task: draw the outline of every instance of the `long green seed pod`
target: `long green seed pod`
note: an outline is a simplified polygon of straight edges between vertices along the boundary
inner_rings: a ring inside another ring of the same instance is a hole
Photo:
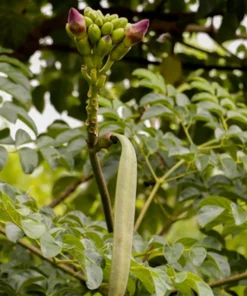
[[[132,250],[133,227],[134,223],[135,205],[136,194],[137,176],[137,164],[135,151],[131,143],[127,137],[118,134],[114,134],[118,139],[122,146],[122,151],[119,164],[116,189],[114,221],[114,234],[113,249],[109,291],[108,296],[121,296],[125,295],[128,280]]]

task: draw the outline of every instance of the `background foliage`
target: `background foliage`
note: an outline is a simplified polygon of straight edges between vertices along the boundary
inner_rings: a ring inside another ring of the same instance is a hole
[[[0,89],[4,94],[1,100],[0,161],[1,176],[0,221],[1,240],[0,249],[0,295],[65,295],[107,295],[111,255],[112,235],[107,233],[98,192],[88,159],[86,144],[86,131],[84,127],[87,85],[80,75],[81,59],[67,36],[64,28],[69,7],[82,8],[88,5],[105,13],[117,13],[128,18],[129,22],[149,17],[151,24],[150,31],[143,43],[133,48],[124,59],[113,66],[109,80],[100,96],[101,132],[112,131],[122,133],[130,138],[135,147],[138,159],[138,183],[136,207],[136,220],[131,271],[128,286],[128,295],[246,295],[246,236],[247,214],[246,201],[247,157],[246,150],[247,132],[246,83],[247,51],[243,40],[247,39],[246,25],[247,2],[230,0],[110,1],[92,1],[0,0]],[[69,116],[80,121],[80,127],[72,127],[62,120],[56,120],[41,134],[29,113],[34,107],[42,114],[48,99],[59,113],[67,112]],[[108,151],[99,152],[113,204],[120,147],[114,144]],[[41,71],[30,72],[30,66],[34,54],[39,57]],[[202,32],[213,42],[210,49],[197,41]],[[19,126],[20,121],[26,126],[13,133],[13,125]],[[238,45],[235,53],[228,49],[233,42]]]

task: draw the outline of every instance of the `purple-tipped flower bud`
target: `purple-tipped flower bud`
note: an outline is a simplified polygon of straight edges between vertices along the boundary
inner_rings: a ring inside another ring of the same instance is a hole
[[[124,40],[124,43],[126,47],[132,46],[133,45],[137,43],[142,41],[144,37],[147,32],[149,25],[149,21],[148,19],[144,19],[135,24],[131,25],[126,31],[126,36]]]
[[[86,24],[84,18],[76,9],[72,8],[69,10],[68,21],[68,27],[71,33],[75,35],[75,37],[80,38],[84,37],[86,34]]]

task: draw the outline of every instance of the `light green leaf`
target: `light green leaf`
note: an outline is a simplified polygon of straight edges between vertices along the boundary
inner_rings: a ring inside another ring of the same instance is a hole
[[[173,107],[174,103],[173,99],[172,99],[169,97],[163,95],[159,93],[158,93],[153,92],[149,93],[143,97],[142,98],[140,101],[140,106],[143,106],[149,104],[155,104],[160,103],[158,104],[166,105],[171,108]]]
[[[185,94],[181,93],[177,93],[176,96],[176,103],[177,105],[182,107],[186,106],[190,104],[190,100],[189,99]]]
[[[197,288],[198,295],[201,296],[214,296],[214,294],[212,290],[209,285],[204,282],[200,281],[196,281],[195,283]]]
[[[62,248],[61,247],[49,233],[45,233],[41,236],[40,241],[41,247],[41,251],[43,255],[45,258],[49,258],[57,256],[61,251]]]
[[[163,253],[164,251],[164,256],[169,264],[171,264],[175,263],[179,260],[182,255],[184,250],[184,246],[180,243],[177,243],[172,246],[168,245],[168,244],[164,246]]]
[[[15,224],[11,222],[7,222],[5,227],[5,231],[7,236],[10,241],[15,242],[19,240],[21,238],[22,238],[24,234],[22,230]]]
[[[23,229],[23,230],[28,237],[33,239],[37,239],[41,237],[45,232],[46,230],[46,228],[44,224],[36,221],[32,219],[27,219],[25,220],[21,220],[21,225]]]
[[[29,91],[30,89],[30,85],[29,81],[26,76],[25,76],[20,72],[18,68],[14,67],[8,63],[2,62],[0,62],[0,72],[6,73],[9,78],[10,79],[17,84],[22,86]]]
[[[0,77],[0,90],[4,91],[9,94],[11,95],[23,105],[30,104],[31,98],[30,92],[27,89],[20,85],[14,83],[9,80],[8,78],[4,77]]]
[[[196,266],[200,266],[202,264],[206,257],[207,253],[206,249],[202,247],[193,247],[190,251],[189,255],[190,257],[191,262]]]
[[[6,149],[2,146],[0,146],[0,170],[2,170],[7,162],[8,158],[8,153]]]
[[[228,262],[227,258],[226,258],[219,254],[211,252],[208,252],[207,256],[213,260],[217,266],[221,273],[225,278],[228,278],[231,274],[230,266]]]
[[[142,118],[144,120],[149,119],[155,117],[163,116],[166,115],[170,116],[174,116],[174,113],[168,108],[160,104],[156,104],[158,105],[154,105],[149,108],[143,113]]]
[[[198,222],[200,226],[200,227],[204,227],[209,223],[216,219],[217,217],[223,213],[225,209],[219,206],[211,205],[207,206],[203,206],[199,211],[198,216]]]
[[[234,203],[231,203],[231,206],[232,212],[235,222],[236,225],[242,225],[247,219],[247,212],[242,209],[241,207]]]
[[[18,129],[15,136],[15,144],[17,147],[23,144],[31,142],[32,140],[30,136],[25,130],[19,129]]]
[[[38,165],[38,161],[39,161],[38,157],[38,153],[34,150],[30,148],[26,147],[24,147],[20,149],[19,148],[18,153],[22,167],[24,173],[29,174],[33,172],[34,170]]]
[[[205,101],[210,101],[215,103],[218,104],[218,100],[216,96],[210,93],[206,92],[200,92],[202,93],[198,93],[193,96],[191,100],[192,102]]]
[[[150,270],[143,265],[140,264],[132,260],[131,263],[131,273],[135,275],[142,283],[148,292],[152,294],[155,292],[155,287],[153,279],[151,270]]]
[[[103,280],[103,272],[101,268],[97,265],[92,263],[88,260],[86,258],[85,263],[86,273],[87,279],[86,284],[88,288],[88,289],[93,290],[98,288],[102,282]]]

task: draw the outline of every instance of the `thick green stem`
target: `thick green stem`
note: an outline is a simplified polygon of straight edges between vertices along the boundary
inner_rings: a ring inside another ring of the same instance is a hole
[[[113,218],[110,197],[107,186],[105,181],[100,163],[97,155],[95,151],[95,147],[97,143],[98,139],[98,122],[97,118],[98,106],[98,92],[100,87],[101,89],[104,78],[103,76],[98,78],[98,74],[96,69],[92,69],[90,73],[91,80],[90,87],[88,94],[89,101],[88,103],[87,110],[88,118],[86,122],[87,129],[88,135],[88,143],[89,155],[92,168],[97,184],[101,197],[103,207],[107,226],[109,232],[113,232]]]

